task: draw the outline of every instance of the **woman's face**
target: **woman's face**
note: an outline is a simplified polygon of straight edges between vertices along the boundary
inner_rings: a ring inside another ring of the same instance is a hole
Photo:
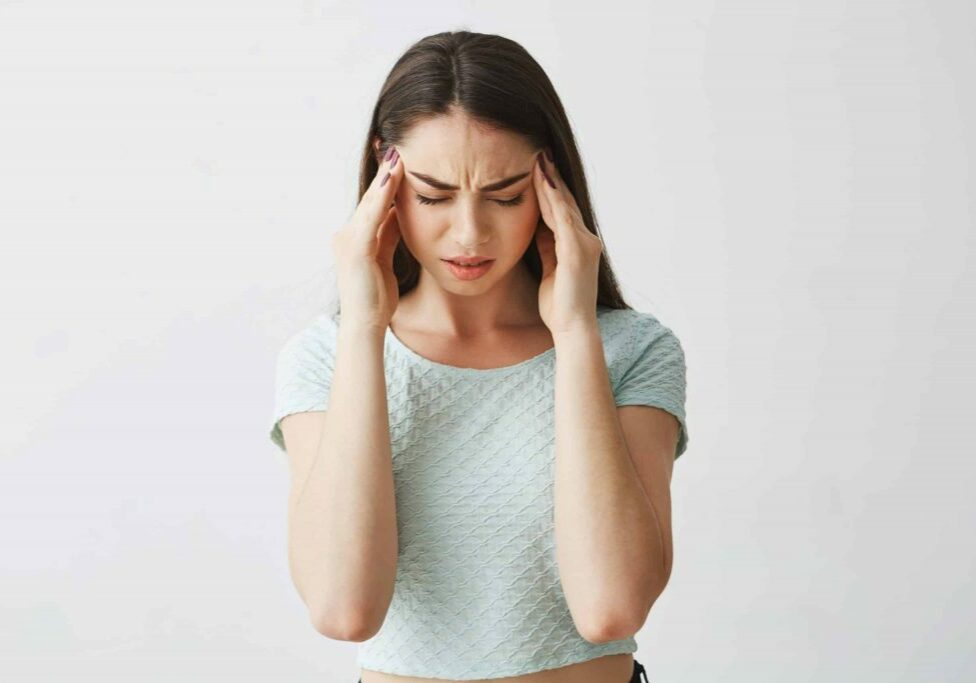
[[[398,145],[404,175],[395,197],[397,216],[402,238],[410,252],[442,288],[461,294],[473,294],[488,290],[518,264],[534,237],[540,213],[533,183],[536,151],[522,138],[512,133],[486,129],[461,113],[436,117],[415,125],[404,142]],[[495,260],[488,272],[475,279],[461,279],[445,261],[457,255]],[[517,178],[503,188],[485,189],[511,177]],[[452,185],[457,189],[446,189],[438,184]]]

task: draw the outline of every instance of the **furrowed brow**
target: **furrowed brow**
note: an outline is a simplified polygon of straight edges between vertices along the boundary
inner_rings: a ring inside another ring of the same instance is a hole
[[[486,185],[479,188],[479,192],[491,192],[503,189],[515,183],[529,175],[531,172],[524,172]],[[419,172],[409,171],[407,172],[435,189],[446,191],[452,191],[460,189],[458,186],[452,185],[434,178],[432,176]]]

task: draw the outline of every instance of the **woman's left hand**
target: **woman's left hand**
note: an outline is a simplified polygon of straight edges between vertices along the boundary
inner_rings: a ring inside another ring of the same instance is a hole
[[[596,309],[600,258],[603,250],[602,240],[586,227],[575,199],[561,178],[555,166],[539,152],[533,179],[541,215],[535,237],[543,268],[539,291],[539,309],[541,317],[553,335],[572,330],[582,326],[597,326]],[[555,186],[549,185],[549,177]]]

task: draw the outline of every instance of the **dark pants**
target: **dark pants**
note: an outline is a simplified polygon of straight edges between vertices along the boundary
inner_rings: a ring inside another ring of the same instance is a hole
[[[632,676],[628,683],[642,683],[641,679],[641,675],[643,675],[643,683],[650,683],[646,673],[645,667],[641,664],[635,658]],[[358,683],[362,683],[362,679],[359,679]]]

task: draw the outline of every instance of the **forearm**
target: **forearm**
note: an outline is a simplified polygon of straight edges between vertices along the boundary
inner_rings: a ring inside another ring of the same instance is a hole
[[[662,582],[664,546],[655,512],[643,489],[629,453],[619,421],[608,374],[599,328],[594,324],[556,338],[555,409],[555,530],[558,567],[564,592],[576,625],[593,633],[611,632],[628,633],[637,629],[646,616]]]
[[[329,403],[314,461],[304,482],[299,483],[292,514],[294,560],[309,605],[319,623],[345,625],[339,628],[351,631],[372,628],[381,623],[392,598],[398,546],[390,435],[383,355],[383,333],[340,324]]]

